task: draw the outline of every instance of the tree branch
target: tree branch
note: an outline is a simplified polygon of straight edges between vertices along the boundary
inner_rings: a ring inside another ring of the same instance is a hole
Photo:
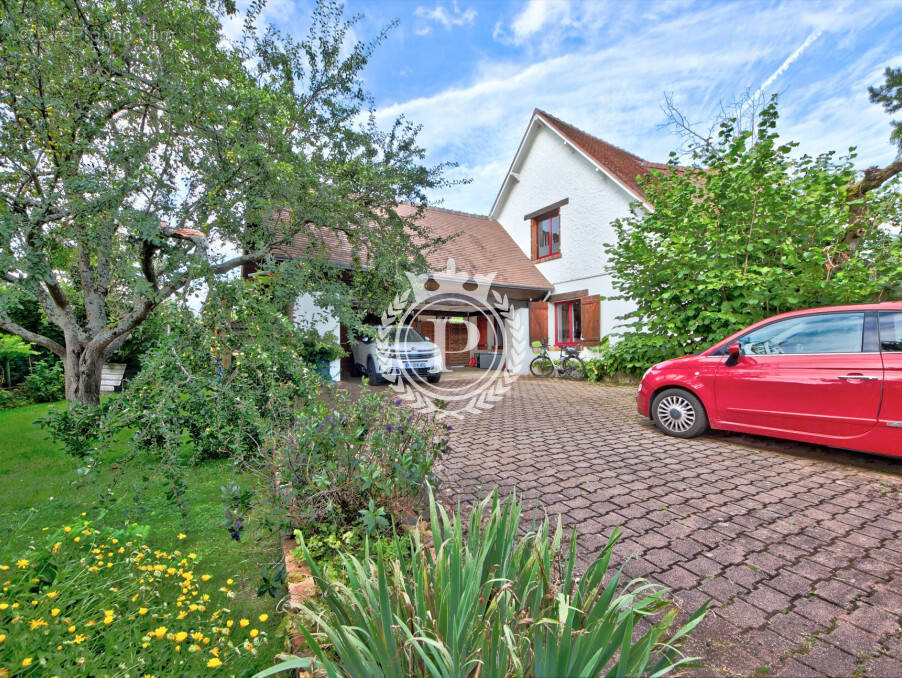
[[[13,322],[7,317],[0,317],[0,329],[6,332],[17,335],[26,341],[37,345],[49,350],[65,361],[65,348],[57,342],[29,330]]]

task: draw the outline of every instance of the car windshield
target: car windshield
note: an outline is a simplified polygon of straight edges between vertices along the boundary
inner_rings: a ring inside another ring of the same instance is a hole
[[[422,335],[415,329],[409,326],[397,326],[389,328],[386,338],[386,341],[390,343],[403,343],[422,342],[426,341]]]

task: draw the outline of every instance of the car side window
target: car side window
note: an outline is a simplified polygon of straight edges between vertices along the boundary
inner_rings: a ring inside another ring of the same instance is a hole
[[[880,349],[885,352],[902,352],[902,312],[880,312],[879,317]]]
[[[753,355],[856,353],[862,352],[862,345],[864,322],[864,313],[825,313],[792,317],[772,323],[752,331],[738,340],[746,354]]]

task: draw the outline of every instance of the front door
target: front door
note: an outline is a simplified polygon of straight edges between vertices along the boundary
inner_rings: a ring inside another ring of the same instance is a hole
[[[877,347],[864,346],[865,312],[844,313],[836,312],[802,315],[776,321],[752,331],[738,340],[742,347],[742,354],[735,364],[724,363],[718,368],[715,385],[718,418],[724,423],[756,428],[766,435],[788,432],[810,434],[839,439],[853,438],[864,434],[875,426],[880,406],[883,383],[883,365]]]

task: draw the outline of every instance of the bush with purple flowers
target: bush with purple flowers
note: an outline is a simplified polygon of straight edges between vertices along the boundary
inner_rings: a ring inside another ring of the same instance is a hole
[[[294,426],[273,445],[269,463],[284,483],[279,502],[280,512],[288,517],[285,527],[306,532],[340,529],[364,523],[369,532],[389,526],[388,518],[406,516],[419,504],[424,502],[426,485],[433,479],[433,465],[447,448],[447,428],[431,417],[405,409],[382,393],[366,390],[357,399],[337,389],[330,398],[311,401],[298,415]]]

